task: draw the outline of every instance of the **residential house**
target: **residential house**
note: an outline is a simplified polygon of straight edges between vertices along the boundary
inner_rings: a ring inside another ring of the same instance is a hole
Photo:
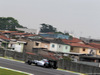
[[[100,44],[94,43],[89,43],[87,44],[95,48],[96,50],[96,55],[100,56]]]
[[[8,48],[14,51],[19,52],[24,52],[24,46],[26,43],[27,42],[19,41],[10,41],[8,45]]]
[[[95,48],[88,45],[76,43],[69,43],[70,47],[71,45],[71,50],[69,51],[78,53],[91,54],[96,55],[96,51]]]
[[[8,38],[12,38],[11,34],[19,32],[17,31],[2,31],[2,34]]]
[[[24,33],[12,33],[12,37],[17,39],[20,38],[24,37],[24,36],[28,34]]]
[[[62,41],[67,44],[70,45],[71,49],[70,52],[79,53],[87,54],[91,54],[96,55],[96,51],[95,48],[85,44],[83,41],[77,38],[73,38],[72,40],[68,40],[64,39]]]
[[[65,53],[70,52],[70,46],[68,44],[62,43],[64,42],[60,39],[56,39],[50,42],[50,49],[48,50],[56,52],[61,52]]]
[[[5,37],[7,36],[1,35],[0,36],[0,47],[5,48],[9,47],[8,46],[8,44],[10,40],[10,38]]]
[[[21,39],[19,40],[24,41],[28,44],[25,45],[25,50],[28,52],[33,52],[35,50],[39,49],[43,49],[43,48],[48,50],[49,48],[49,42],[45,40],[41,39]]]

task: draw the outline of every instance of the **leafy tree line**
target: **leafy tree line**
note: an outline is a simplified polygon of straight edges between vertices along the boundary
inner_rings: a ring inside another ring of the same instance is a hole
[[[64,33],[60,31],[57,31],[57,28],[56,28],[51,25],[43,23],[44,24],[39,24],[41,25],[40,32],[45,33],[49,32],[53,32],[59,34],[69,35],[69,33]]]
[[[0,17],[0,30],[10,30],[15,31],[16,30],[15,27],[21,28],[25,28],[23,26],[19,24],[17,20],[12,17]]]
[[[74,37],[68,34],[70,33],[64,33],[60,31],[57,31],[57,28],[53,27],[53,26],[48,24],[42,23],[43,24],[39,24],[41,25],[40,30],[40,32],[45,33],[52,32],[56,34],[57,34],[69,35],[69,38],[72,39]]]
[[[58,30],[56,28],[51,25],[43,23],[43,24],[40,25],[43,27],[40,28],[40,32],[46,33],[49,32],[56,32]]]

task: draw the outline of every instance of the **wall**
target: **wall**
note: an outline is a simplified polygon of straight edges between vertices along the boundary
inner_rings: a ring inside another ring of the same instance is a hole
[[[19,52],[23,52],[24,44],[20,43],[16,43],[18,44],[15,44],[15,51]]]
[[[91,75],[98,75],[98,74],[94,74],[94,73],[100,73],[100,67],[91,66],[86,64],[78,63],[76,62],[67,61],[67,60],[58,60],[57,66],[58,65],[58,68],[68,70],[70,71],[80,72],[80,73],[93,73]],[[5,57],[6,56],[6,57],[12,57],[13,59],[21,60],[21,61],[26,61],[30,59],[30,60],[41,60],[42,59],[45,58],[45,59],[48,59],[48,58],[39,55],[31,55],[31,54],[26,54],[26,53],[18,53],[18,52],[14,52],[14,51],[3,50],[3,49],[0,49],[0,56]],[[5,51],[7,51],[5,52]],[[7,53],[5,54],[5,53]]]
[[[63,50],[64,53],[69,52],[70,52],[71,47],[68,45],[64,45]],[[66,48],[67,46],[67,50]]]
[[[41,48],[41,42],[37,41],[34,41],[34,45],[33,48]],[[38,45],[35,44],[38,43]]]
[[[57,51],[57,44],[55,43],[50,43],[50,50],[53,51]],[[52,45],[55,45],[55,47],[52,47]]]
[[[41,45],[42,48],[47,48],[49,51],[50,47],[50,43],[46,43],[42,42]]]
[[[58,66],[59,68],[71,71],[73,71],[81,73],[85,73],[87,75],[89,75],[87,73],[91,73],[91,75],[99,75],[100,74],[100,67],[97,67],[85,64],[74,62],[69,61],[65,60],[59,60],[58,62]],[[98,72],[99,74],[97,74]]]
[[[88,53],[89,49],[87,48],[80,48],[79,53],[89,54],[89,51]],[[85,49],[85,51],[82,50]]]
[[[79,53],[80,48],[78,47],[74,47],[72,48],[74,49],[69,51]]]
[[[75,47],[72,48],[74,49],[70,51],[73,52],[80,53],[89,54],[90,52],[89,53],[90,49],[88,48]],[[85,49],[85,51],[82,50]]]
[[[29,52],[32,52],[32,49],[34,45],[34,42],[32,41],[27,41],[27,45],[25,45],[25,50]]]
[[[65,46],[61,44],[57,44],[57,51],[59,52],[63,52],[63,47]]]
[[[100,51],[98,48],[96,51],[97,56],[98,55],[100,55],[99,51]]]
[[[13,48],[11,49],[17,52],[23,52],[24,47],[24,43],[11,42],[8,44],[9,49],[10,48]]]

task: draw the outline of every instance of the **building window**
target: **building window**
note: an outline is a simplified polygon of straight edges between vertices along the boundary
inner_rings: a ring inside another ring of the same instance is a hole
[[[100,49],[99,52],[100,54]]]
[[[73,50],[73,47],[71,47],[71,50]]]
[[[67,47],[66,45],[65,49],[69,48]]]
[[[61,48],[61,45],[59,45],[59,48]]]
[[[54,48],[55,46],[53,43],[52,47]]]
[[[36,46],[39,46],[39,43],[36,42]]]
[[[83,48],[83,51],[85,51],[85,48]]]

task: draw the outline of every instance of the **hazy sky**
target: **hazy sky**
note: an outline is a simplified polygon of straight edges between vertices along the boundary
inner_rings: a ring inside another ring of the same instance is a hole
[[[41,23],[46,23],[52,25],[58,29],[60,31],[65,31],[72,33],[76,36],[78,37],[81,36],[87,37],[91,36],[91,38],[96,38],[100,39],[100,0],[0,0],[0,17],[13,17],[18,20],[20,24],[29,28],[33,28],[37,29],[39,28]]]

